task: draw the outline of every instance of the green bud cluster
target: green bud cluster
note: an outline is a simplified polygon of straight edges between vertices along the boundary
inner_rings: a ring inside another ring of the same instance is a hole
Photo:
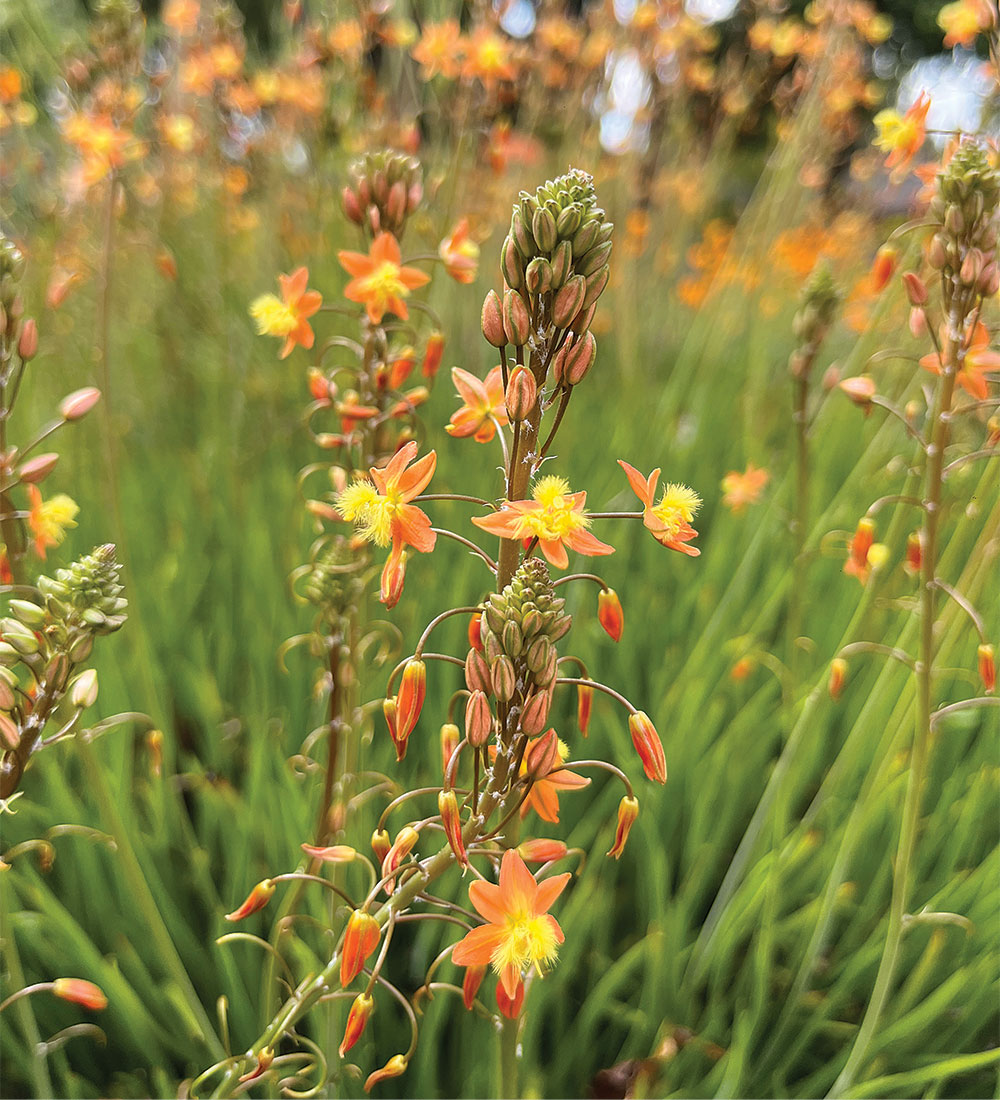
[[[357,565],[356,556],[352,554],[346,540],[340,539],[323,551],[313,563],[303,583],[302,591],[305,598],[318,608],[326,622],[333,623],[342,618],[350,608],[358,605],[363,595],[364,585],[356,575]]]
[[[89,554],[65,568],[57,570],[54,579],[43,575],[37,580],[37,587],[44,599],[50,621],[45,631],[58,639],[109,634],[119,630],[126,620],[127,601],[122,594],[124,590],[120,580],[121,566],[117,563],[114,545],[106,544],[96,548]]]
[[[351,164],[348,170],[350,182],[343,190],[342,197],[345,214],[354,223],[368,228],[373,236],[381,232],[390,232],[397,236],[401,234],[407,219],[418,207],[423,198],[422,169],[418,159],[392,150],[385,150],[366,154]]]
[[[6,316],[11,317],[15,312],[15,303],[17,302],[19,285],[23,277],[25,265],[24,257],[16,245],[0,232],[0,303]]]
[[[793,333],[801,345],[819,344],[833,320],[842,299],[842,292],[835,282],[831,268],[826,260],[821,260],[815,267],[804,285],[800,294],[799,306],[793,318],[792,327]]]
[[[1000,269],[997,262],[998,208],[1000,201],[1000,174],[991,164],[985,147],[975,140],[966,139],[957,149],[949,162],[937,176],[937,189],[927,214],[937,227],[928,250],[929,262],[942,273],[946,309],[950,309],[956,295],[963,296],[963,311],[972,306],[964,301],[969,295],[994,296],[1000,286]]]

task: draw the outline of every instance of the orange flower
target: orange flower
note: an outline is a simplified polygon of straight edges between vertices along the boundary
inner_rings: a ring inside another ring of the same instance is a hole
[[[398,570],[406,544],[423,553],[432,551],[437,539],[427,515],[410,502],[424,490],[432,477],[436,466],[436,451],[431,451],[408,469],[418,453],[418,443],[410,441],[396,452],[384,468],[370,468],[370,479],[359,478],[337,495],[336,504],[339,513],[347,522],[354,522],[361,538],[392,549],[383,572],[382,593],[395,589],[388,581]]]
[[[564,569],[568,564],[567,548],[589,556],[601,556],[613,553],[614,548],[602,542],[586,530],[591,521],[584,511],[586,492],[570,493],[568,482],[556,476],[546,476],[536,483],[531,501],[505,501],[502,510],[486,517],[473,517],[472,522],[481,529],[505,539],[536,539],[545,558],[557,568]]]
[[[429,23],[425,25],[421,39],[412,51],[412,57],[421,65],[423,79],[428,80],[439,74],[447,79],[454,79],[459,73],[460,51],[458,47],[460,36],[460,28],[457,20],[449,19],[439,23]]]
[[[558,795],[561,791],[579,789],[590,784],[590,779],[563,768],[562,763],[568,757],[569,751],[568,746],[559,739],[558,744],[558,758],[553,769],[535,780],[520,810],[520,816],[524,819],[532,808],[541,819],[550,823],[558,823],[559,819]],[[527,772],[527,761],[535,747],[554,731],[550,730],[541,736],[529,739],[519,770],[519,776],[525,776]],[[497,752],[496,746],[490,746],[490,758],[495,759]]]
[[[931,101],[924,91],[902,117],[895,109],[884,110],[875,115],[874,122],[878,132],[874,144],[889,154],[886,160],[886,167],[892,170],[892,176],[897,179],[904,175],[910,164],[923,145],[926,134],[926,118]]]
[[[476,278],[480,248],[469,236],[468,218],[462,218],[453,229],[450,235],[442,240],[439,247],[439,254],[449,275],[461,284],[471,284]]]
[[[690,556],[698,556],[701,550],[685,545],[699,534],[690,524],[701,503],[701,499],[693,490],[681,484],[668,482],[664,487],[660,503],[654,506],[653,499],[661,470],[657,468],[646,478],[625,461],[619,459],[619,464],[624,470],[632,488],[644,506],[643,520],[645,525],[662,545]]]
[[[744,473],[731,471],[722,479],[721,486],[724,492],[723,504],[733,512],[737,514],[745,510],[747,506],[756,503],[770,479],[770,473],[765,469],[756,467],[749,462]]]
[[[987,32],[995,22],[996,17],[992,12],[993,5],[987,0],[957,0],[957,2],[945,4],[937,14],[937,23],[945,33],[943,44],[945,48],[951,48],[955,46],[970,47],[978,34]]]
[[[452,959],[459,966],[477,966],[491,964],[507,996],[514,1001],[521,987],[524,970],[533,966],[541,976],[542,965],[553,962],[564,937],[560,926],[548,911],[571,877],[568,872],[537,883],[518,853],[511,848],[503,855],[498,886],[484,881],[470,883],[469,894],[472,904],[488,923],[472,930],[454,947]]]
[[[466,46],[466,59],[463,65],[462,74],[465,79],[479,79],[489,91],[500,81],[514,80],[515,74],[510,55],[510,47],[508,41],[486,27],[480,27],[468,40]]]
[[[256,298],[250,307],[250,313],[256,323],[259,334],[279,337],[285,340],[278,358],[285,359],[297,344],[307,349],[313,346],[314,334],[307,320],[318,311],[322,303],[322,297],[318,291],[307,289],[309,275],[307,267],[300,267],[290,275],[282,274],[278,277],[282,295],[280,299],[274,294],[266,294]]]
[[[346,286],[344,293],[349,300],[364,304],[370,321],[374,324],[379,324],[387,311],[406,321],[409,315],[404,300],[412,290],[424,285],[430,280],[428,275],[413,268],[402,266],[399,244],[391,233],[381,233],[375,239],[368,254],[346,251],[338,251],[338,259],[347,272],[354,277]]]
[[[453,382],[464,403],[452,416],[446,430],[451,436],[460,437],[473,436],[476,442],[486,443],[493,439],[497,425],[503,426],[509,423],[506,408],[501,366],[497,365],[491,370],[483,381],[461,368],[453,368],[451,373]]]
[[[960,362],[956,380],[971,396],[979,400],[985,400],[988,394],[985,372],[1000,370],[1000,353],[991,350],[988,330],[982,322],[978,320],[972,333],[968,346],[960,356]],[[941,361],[936,351],[920,358],[920,365],[935,374],[941,374]],[[947,341],[947,330],[942,325],[941,334],[942,347]]]

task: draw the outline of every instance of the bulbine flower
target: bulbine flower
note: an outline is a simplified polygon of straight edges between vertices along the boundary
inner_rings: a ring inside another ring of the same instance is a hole
[[[258,333],[282,338],[284,342],[278,358],[285,359],[298,344],[309,350],[313,345],[315,337],[307,319],[318,311],[322,303],[322,297],[318,291],[307,289],[309,275],[307,267],[300,267],[289,275],[283,274],[279,275],[281,298],[273,294],[265,294],[254,300],[250,307],[250,313],[257,325]]]
[[[735,514],[739,514],[749,506],[756,503],[770,479],[770,474],[766,469],[756,467],[750,462],[744,472],[732,471],[726,474],[720,483],[724,494],[722,503]]]
[[[476,277],[480,252],[479,246],[470,238],[468,219],[463,217],[455,226],[450,234],[441,241],[438,251],[448,273],[454,280],[462,284],[471,284]]]
[[[391,545],[392,550],[383,572],[383,603],[390,592],[398,598],[398,584],[394,582],[407,544],[423,554],[432,551],[437,540],[429,519],[422,510],[409,503],[424,490],[432,477],[436,466],[436,452],[432,451],[414,463],[419,448],[415,441],[410,441],[397,451],[384,468],[370,468],[370,477],[356,480],[337,495],[336,504],[339,513],[346,521],[354,523],[361,538],[383,547]]]
[[[644,506],[643,520],[645,525],[662,545],[690,556],[700,556],[700,550],[687,544],[699,534],[690,524],[701,503],[701,497],[688,487],[677,483],[665,484],[659,505],[653,503],[657,484],[661,471],[657,467],[647,478],[625,461],[619,459],[619,464],[624,470],[632,488]]]
[[[601,556],[613,553],[614,548],[600,541],[587,530],[591,521],[584,511],[586,491],[571,493],[566,480],[555,476],[546,476],[537,481],[530,501],[505,501],[501,510],[488,517],[473,517],[472,522],[481,529],[505,539],[536,539],[544,556],[555,568],[564,569],[568,564],[567,548],[589,556]]]
[[[430,279],[429,275],[414,268],[402,266],[399,244],[391,233],[381,233],[375,239],[368,254],[346,251],[338,251],[338,259],[347,272],[354,277],[346,286],[344,294],[350,300],[364,305],[370,321],[374,324],[380,323],[387,312],[392,313],[404,321],[410,317],[404,299],[409,296],[410,291],[426,284]]]
[[[905,173],[913,159],[922,147],[926,134],[926,117],[932,100],[922,91],[917,99],[904,115],[893,109],[881,110],[874,118],[877,134],[874,144],[887,153],[886,167],[892,170],[893,177],[898,179]]]
[[[567,873],[551,877],[538,884],[518,853],[512,849],[505,852],[502,860],[498,885],[476,880],[469,887],[470,902],[488,923],[472,930],[453,948],[452,959],[459,966],[492,965],[508,998],[515,1000],[521,986],[523,973],[532,966],[541,974],[543,965],[554,961],[564,936],[558,922],[547,911],[562,892],[571,876]]]
[[[1000,370],[1000,353],[990,350],[990,341],[989,332],[983,322],[977,321],[968,345],[961,360],[956,378],[957,383],[973,397],[979,400],[986,400],[988,393],[985,372]],[[920,365],[935,374],[941,374],[941,359],[936,351],[920,358]],[[947,328],[942,326],[941,338],[943,344],[947,339]]]
[[[66,529],[78,526],[74,520],[80,508],[67,494],[58,494],[44,501],[40,491],[35,484],[28,487],[29,503],[28,525],[34,538],[34,547],[39,557],[44,560],[47,548],[58,546],[64,541]]]
[[[452,369],[451,376],[456,388],[464,403],[451,417],[446,429],[449,434],[456,437],[472,436],[476,442],[486,443],[493,439],[498,425],[503,426],[509,422],[505,406],[505,395],[500,365],[491,370],[482,381],[469,372],[457,367]]]

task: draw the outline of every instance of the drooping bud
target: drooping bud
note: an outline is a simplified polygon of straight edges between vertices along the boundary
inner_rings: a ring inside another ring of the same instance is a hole
[[[898,264],[898,251],[891,246],[883,245],[878,251],[873,262],[870,278],[873,291],[877,293],[882,291],[888,284]]]
[[[34,318],[27,318],[22,325],[18,341],[18,354],[24,363],[30,360],[37,354],[39,342],[37,323]]]
[[[525,768],[527,776],[533,780],[541,779],[548,775],[560,763],[559,740],[555,730],[550,728],[545,734],[529,745],[525,757]]]
[[[59,413],[65,421],[73,421],[81,419],[94,407],[101,397],[101,391],[94,387],[86,387],[73,392],[66,396],[59,404]]]
[[[866,374],[845,379],[839,383],[839,387],[855,405],[863,409],[866,416],[870,415],[872,400],[876,393],[876,386],[873,380]]]
[[[487,964],[467,966],[462,984],[463,1002],[466,1009],[471,1010],[475,1001],[476,996],[488,969]]]
[[[996,668],[994,648],[992,644],[982,644],[978,647],[977,656],[979,675],[986,694],[993,694],[996,689]]]
[[[489,741],[492,731],[492,715],[487,697],[483,691],[476,690],[471,692],[470,696],[467,702],[465,714],[465,729],[466,739],[473,748],[480,748]]]
[[[426,691],[426,667],[422,660],[412,657],[407,663],[404,669],[396,702],[397,706],[397,740],[405,742],[416,726],[424,702]]]
[[[77,677],[70,686],[69,692],[71,705],[76,708],[87,709],[95,703],[98,695],[98,678],[96,669],[87,669]]]
[[[635,749],[642,763],[647,778],[664,785],[667,778],[667,771],[664,752],[660,739],[649,717],[643,711],[637,711],[629,716],[629,729]]]
[[[442,360],[445,343],[444,335],[438,331],[434,331],[428,337],[425,347],[421,370],[422,376],[426,378],[435,378]]]
[[[830,696],[833,701],[839,700],[846,682],[848,668],[848,664],[846,660],[838,657],[832,660],[830,666],[830,672],[828,684],[828,689]]]
[[[854,535],[850,544],[848,566],[852,567],[849,571],[857,575],[867,572],[869,550],[874,545],[876,526],[873,520],[868,517],[863,517],[859,521]]]
[[[108,1002],[106,996],[99,986],[85,979],[73,978],[58,978],[52,982],[52,993],[61,999],[86,1008],[92,1011],[103,1011],[107,1006]]]
[[[620,640],[624,626],[623,611],[619,598],[615,590],[609,587],[600,591],[598,597],[598,620],[605,631],[616,643]]]
[[[413,826],[407,825],[401,829],[383,861],[381,867],[382,877],[390,875],[396,870],[413,849],[419,839],[419,833]],[[391,893],[394,887],[394,879],[389,879],[386,884],[386,892]]]
[[[312,858],[324,863],[343,864],[353,862],[357,857],[357,852],[354,847],[347,845],[315,846],[304,843],[300,845],[304,852]]]
[[[525,862],[543,863],[556,861],[564,858],[568,850],[566,844],[562,841],[545,838],[523,840],[516,850]]]
[[[468,630],[468,638],[470,647],[482,653],[484,648],[482,638],[482,613],[474,613],[470,619]]]
[[[404,549],[398,554],[390,554],[387,559],[381,575],[380,586],[380,600],[389,611],[396,606],[404,590],[408,552]]]
[[[387,831],[383,829],[373,831],[371,842],[371,846],[377,862],[381,865],[383,863],[391,848],[391,840]]]
[[[385,1080],[398,1077],[405,1073],[408,1066],[408,1060],[401,1054],[396,1054],[389,1059],[386,1065],[370,1074],[364,1083],[364,1090],[369,1093],[376,1085]]]
[[[360,226],[363,222],[363,212],[357,196],[350,186],[345,186],[342,192],[342,204],[346,217],[353,223]]]
[[[365,1029],[374,1009],[374,1002],[372,997],[366,993],[361,993],[355,999],[350,1009],[343,1038],[339,1047],[339,1053],[341,1057],[357,1043]]]
[[[462,835],[462,824],[456,795],[454,791],[449,789],[440,791],[438,798],[438,807],[447,840],[459,863],[464,867],[468,865],[468,860]]]
[[[381,934],[380,926],[373,916],[362,910],[354,910],[348,920],[344,935],[341,956],[340,977],[341,987],[346,988],[363,968],[365,962],[377,948]]]
[[[460,741],[460,732],[458,726],[453,723],[449,722],[442,724],[440,731],[440,744],[442,763],[442,774],[446,774],[453,755]]]
[[[592,687],[580,684],[577,688],[577,722],[582,736],[587,738],[591,715],[594,691]]]
[[[918,307],[922,306],[928,301],[928,291],[925,283],[915,272],[907,271],[901,276],[907,296],[911,306]]]
[[[397,725],[397,703],[395,697],[388,697],[383,700],[382,707],[383,713],[390,735],[394,745],[398,745]]]
[[[504,324],[502,305],[499,297],[495,291],[491,289],[487,294],[482,307],[481,324],[483,334],[488,343],[497,348],[503,347],[507,342]]]
[[[20,481],[29,484],[38,484],[45,480],[57,464],[59,459],[58,453],[50,452],[33,457],[22,464],[17,471],[17,475]]]
[[[273,895],[276,887],[273,881],[268,878],[255,885],[245,901],[234,911],[225,915],[226,921],[235,922],[241,920],[265,907]]]
[[[503,1016],[509,1019],[516,1019],[520,1014],[523,1004],[525,991],[523,981],[519,980],[513,998],[509,997],[502,981],[498,981],[496,989],[496,997],[498,1008]]]
[[[633,797],[626,795],[621,799],[618,810],[615,840],[611,849],[607,852],[607,856],[613,857],[617,860],[623,852],[630,832],[639,812],[639,802]]]
[[[903,567],[908,576],[915,577],[920,575],[922,564],[922,536],[920,530],[912,532],[908,535],[905,559]]]

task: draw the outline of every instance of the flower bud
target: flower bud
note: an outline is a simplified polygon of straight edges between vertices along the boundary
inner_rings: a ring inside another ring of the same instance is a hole
[[[594,691],[592,687],[584,685],[577,685],[577,721],[582,737],[587,737],[591,715]]]
[[[984,258],[982,252],[976,248],[970,248],[964,258],[960,270],[959,280],[967,286],[974,286],[978,281],[984,265]]]
[[[908,535],[906,552],[903,567],[908,576],[913,577],[919,576],[922,568],[922,539],[920,531],[914,531]]]
[[[460,732],[456,724],[449,722],[442,724],[440,731],[440,743],[442,763],[442,774],[446,774],[453,755],[458,746],[460,739]]]
[[[73,707],[84,709],[88,708],[95,703],[98,695],[98,677],[95,669],[87,669],[74,680],[70,687],[70,702]]]
[[[530,261],[525,270],[525,286],[531,294],[545,294],[552,290],[553,284],[553,274],[551,265],[548,260],[542,257],[536,257]]]
[[[352,862],[357,858],[357,852],[354,847],[347,845],[315,846],[304,843],[300,846],[303,851],[313,859],[324,863],[339,864],[344,864]]]
[[[881,247],[876,254],[870,275],[872,289],[876,293],[881,292],[889,282],[894,272],[898,262],[898,253],[896,249],[887,245]]]
[[[270,1068],[274,1061],[275,1053],[272,1047],[266,1046],[260,1052],[256,1059],[255,1064],[248,1072],[241,1075],[237,1082],[241,1084],[256,1080],[262,1076]]]
[[[637,711],[629,716],[629,729],[633,743],[642,763],[647,778],[663,784],[667,781],[667,771],[663,747],[655,728],[645,712]]]
[[[397,734],[397,705],[395,697],[388,697],[383,700],[382,705],[383,713],[393,744],[397,744],[398,739]]]
[[[928,291],[925,283],[917,274],[911,271],[906,271],[901,276],[907,296],[911,306],[922,306],[928,301]]]
[[[517,848],[517,852],[525,862],[543,863],[556,861],[565,857],[568,850],[565,842],[544,838],[524,840]]]
[[[521,730],[531,736],[538,736],[545,728],[551,701],[551,694],[545,690],[539,690],[528,697],[525,702],[520,719]]]
[[[552,273],[552,289],[559,290],[565,283],[571,270],[573,257],[572,247],[569,241],[563,240],[556,247],[552,255],[551,265]]]
[[[468,864],[462,833],[461,817],[455,792],[449,789],[440,791],[438,798],[438,807],[447,840],[459,863],[464,867]]]
[[[391,840],[386,830],[382,829],[373,831],[371,842],[371,846],[377,861],[381,866],[391,848]]]
[[[34,632],[13,618],[6,618],[0,621],[0,633],[4,642],[11,647],[21,656],[27,656],[37,653],[39,649],[39,641]]]
[[[382,862],[381,871],[383,877],[391,875],[400,865],[413,849],[419,839],[419,833],[413,826],[407,825],[401,829]],[[388,878],[385,887],[386,893],[391,894],[394,888],[394,878]]]
[[[619,598],[615,590],[609,587],[600,591],[598,597],[598,619],[600,624],[612,640],[616,642],[620,640],[624,626],[623,611]]]
[[[445,343],[444,335],[438,331],[433,331],[428,337],[425,347],[421,370],[422,376],[426,378],[435,378],[442,360]]]
[[[232,922],[239,921],[265,907],[273,895],[276,887],[272,880],[268,878],[261,881],[255,886],[240,907],[232,912],[224,915],[226,920]]]
[[[8,604],[8,610],[23,624],[32,628],[41,626],[49,615],[45,608],[33,602],[17,599],[9,599]]]
[[[361,205],[357,196],[350,186],[345,186],[342,192],[342,205],[348,220],[355,224],[360,226],[363,222],[363,213]]]
[[[398,228],[404,220],[407,212],[407,190],[403,180],[398,180],[391,186],[386,203],[386,212],[394,227]]]
[[[503,244],[501,250],[501,271],[507,286],[514,290],[520,290],[525,284],[525,271],[523,261],[513,239],[508,235]]]
[[[828,688],[830,696],[833,701],[839,700],[845,684],[848,668],[848,664],[846,660],[842,658],[835,658],[831,661]]]
[[[586,309],[595,304],[607,286],[610,276],[610,267],[606,265],[593,273],[588,275],[586,280],[587,288],[582,308]]]
[[[866,374],[845,379],[839,383],[839,387],[855,405],[864,410],[866,416],[870,414],[871,408],[871,402],[876,393],[876,386],[873,380]]]
[[[465,680],[469,691],[479,691],[489,694],[492,689],[492,680],[490,667],[481,653],[474,649],[470,649],[465,662]]]
[[[505,403],[508,416],[511,421],[519,421],[527,419],[536,403],[537,397],[537,386],[534,375],[528,367],[518,365],[510,375],[505,393]]]
[[[370,1092],[374,1086],[385,1080],[401,1076],[408,1067],[408,1062],[402,1054],[396,1054],[389,1059],[385,1066],[369,1075],[364,1084],[365,1091]]]
[[[471,1010],[475,1001],[476,996],[488,969],[486,964],[473,965],[466,968],[466,972],[462,982],[463,1002],[467,1010]]]
[[[405,549],[397,555],[391,553],[387,559],[381,575],[380,586],[380,601],[390,610],[396,606],[402,594],[404,587],[408,552]]]
[[[923,308],[914,307],[910,311],[908,318],[908,327],[911,334],[916,338],[921,338],[926,335],[928,330],[926,314]]]
[[[574,332],[578,334],[583,334],[588,331],[593,320],[596,310],[596,302],[583,307],[572,321],[569,327]]]
[[[572,241],[574,256],[582,257],[591,249],[596,242],[601,223],[594,218],[583,223],[573,236]]]
[[[341,953],[340,980],[342,988],[346,988],[363,968],[365,962],[377,948],[381,935],[380,926],[373,916],[362,910],[354,910],[348,920],[344,935]]]
[[[407,663],[403,672],[397,700],[397,736],[400,741],[405,741],[416,726],[424,702],[426,691],[426,670],[424,661],[412,657]]]
[[[515,210],[512,219],[509,237],[513,242],[520,256],[526,260],[534,256],[536,252],[536,245],[530,229],[526,224],[522,210]]]
[[[520,1014],[524,999],[524,982],[519,979],[513,998],[509,997],[502,981],[498,981],[496,989],[496,997],[498,1008],[503,1016],[509,1019],[516,1019]]]
[[[547,636],[541,635],[532,640],[525,655],[525,661],[530,671],[536,675],[542,672],[548,663],[550,653],[553,647]]]
[[[611,848],[606,854],[618,860],[623,851],[633,824],[637,818],[639,810],[639,802],[633,797],[626,795],[621,799],[618,810],[616,833],[615,840]]]
[[[978,647],[977,658],[979,675],[984,687],[985,694],[992,694],[996,688],[996,669],[994,648],[992,644],[982,644]]]
[[[507,342],[517,346],[522,346],[527,343],[531,331],[530,318],[526,304],[520,294],[513,290],[509,290],[504,293],[503,306],[503,325]]]
[[[471,693],[466,705],[465,718],[465,727],[466,739],[473,748],[479,748],[487,743],[492,733],[492,715],[485,692],[476,690]]]
[[[59,405],[59,412],[64,420],[73,421],[80,419],[88,413],[96,404],[101,396],[100,390],[94,387],[87,387],[75,391],[66,396]]]
[[[52,993],[61,999],[81,1006],[93,1011],[103,1011],[107,1006],[107,998],[103,991],[95,984],[87,980],[75,978],[59,978],[52,982]]]
[[[550,728],[546,733],[529,745],[525,757],[525,768],[527,776],[533,780],[541,779],[548,775],[560,763],[559,742],[555,729]]]
[[[355,999],[350,1009],[343,1038],[339,1048],[339,1053],[341,1057],[357,1043],[363,1033],[374,1008],[373,998],[365,993],[361,993]]]
[[[23,463],[17,471],[18,478],[23,482],[30,484],[40,484],[52,472],[59,459],[58,453],[48,452],[34,457]]]
[[[555,217],[546,207],[539,207],[532,216],[531,232],[539,250],[543,252],[552,252],[558,240]]]
[[[555,325],[559,328],[567,328],[582,308],[586,292],[586,279],[581,275],[577,274],[568,280],[556,294],[552,307],[552,318]]]
[[[483,618],[482,613],[476,613],[471,616],[468,631],[468,638],[470,647],[481,653],[483,652],[482,630],[483,624]]]
[[[489,344],[498,348],[503,347],[508,340],[505,333],[502,307],[500,299],[496,292],[491,289],[487,294],[484,300],[481,316],[481,324],[483,335]]]
[[[582,381],[595,362],[597,350],[596,340],[590,331],[574,343],[568,352],[563,365],[564,380],[571,385],[575,385]]]
[[[492,675],[492,689],[498,700],[502,702],[507,702],[512,698],[516,689],[516,676],[513,663],[509,657],[502,655],[493,663],[491,671]]]
[[[39,341],[37,324],[34,318],[27,318],[22,325],[18,341],[18,354],[22,361],[26,362],[32,359],[37,353]]]

